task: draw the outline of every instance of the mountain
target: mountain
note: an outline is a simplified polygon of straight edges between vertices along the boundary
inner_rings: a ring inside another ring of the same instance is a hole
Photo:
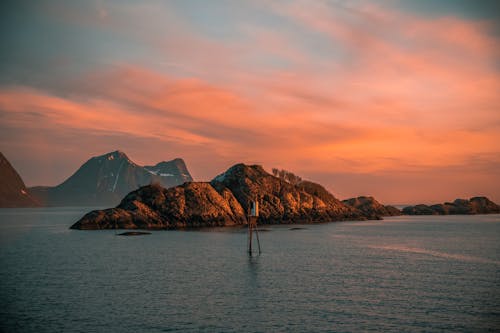
[[[346,205],[350,206],[362,211],[365,215],[375,217],[373,218],[384,216],[396,216],[401,215],[401,211],[395,207],[391,206],[387,206],[383,205],[376,200],[372,197],[360,196],[361,197],[347,199],[342,201]]]
[[[0,151],[0,207],[33,207],[40,206],[40,203],[34,198],[26,187],[22,179],[3,154]]]
[[[171,187],[193,180],[183,160],[178,158],[167,162],[161,162],[153,166],[140,166],[130,160],[126,154],[120,151],[115,151],[101,156],[93,157],[84,164],[70,177],[58,186],[52,187],[35,187],[31,188],[32,193],[45,205],[50,206],[91,206],[116,205],[127,193],[147,184],[157,183],[164,187]]]
[[[193,182],[167,189],[155,184],[142,187],[128,194],[116,208],[92,211],[83,217],[70,228],[77,229],[107,229],[118,228],[133,229],[137,228],[156,229],[167,229],[214,226],[246,225],[246,213],[252,200],[259,200],[259,224],[300,223],[308,223],[347,220],[363,220],[367,217],[360,211],[341,202],[320,185],[310,182],[303,182],[293,185],[266,172],[261,166],[237,164],[215,178],[210,182]]]
[[[457,199],[452,202],[447,202],[443,204],[437,204],[429,206],[422,204],[403,208],[402,213],[408,215],[445,215],[468,214],[466,215],[475,214],[495,214],[500,213],[500,206],[483,196],[479,197],[474,197],[468,200],[464,199]]]

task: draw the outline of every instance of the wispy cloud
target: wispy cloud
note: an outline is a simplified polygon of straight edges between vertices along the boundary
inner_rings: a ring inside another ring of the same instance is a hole
[[[97,3],[91,8],[78,8],[66,3],[55,3],[41,11],[53,22],[83,32],[78,38],[91,37],[95,42],[85,64],[72,71],[65,70],[57,63],[40,70],[35,79],[3,83],[0,87],[1,129],[12,134],[2,143],[2,149],[18,155],[11,147],[14,141],[23,141],[25,152],[37,149],[36,136],[26,134],[42,130],[52,136],[44,139],[60,148],[60,137],[70,129],[93,137],[92,145],[101,138],[104,146],[117,143],[116,138],[131,137],[121,143],[149,162],[166,158],[160,147],[168,147],[170,156],[181,156],[187,159],[198,178],[208,179],[232,163],[241,161],[261,163],[268,167],[282,166],[327,183],[337,175],[349,173],[352,180],[393,174],[404,191],[403,180],[413,177],[409,173],[424,173],[437,176],[458,166],[475,172],[463,186],[469,188],[479,181],[489,196],[500,197],[487,183],[500,178],[493,170],[500,154],[496,142],[500,141],[500,100],[499,39],[491,32],[492,22],[455,16],[425,16],[382,3],[311,1],[260,2],[235,6],[234,18],[221,10],[216,16],[198,18],[189,15],[191,8],[168,3],[125,4],[116,2]],[[388,192],[379,182],[367,187],[372,194],[382,197]],[[75,61],[73,52],[57,49],[57,56]],[[473,162],[477,156],[486,161],[478,168]],[[213,33],[204,28],[215,26],[225,27]],[[86,146],[85,151],[95,155],[95,146]],[[345,188],[341,193],[356,195]],[[72,138],[67,145],[78,145]],[[385,199],[394,199],[392,191]],[[15,67],[8,74],[15,76]]]

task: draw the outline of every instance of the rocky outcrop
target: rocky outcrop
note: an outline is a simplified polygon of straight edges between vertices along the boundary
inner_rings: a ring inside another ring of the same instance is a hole
[[[168,189],[155,185],[148,185],[128,194],[116,208],[90,212],[71,227],[75,229],[110,229],[114,228],[135,229],[166,229],[241,225],[246,224],[246,213],[252,200],[259,200],[259,224],[288,223],[307,223],[346,220],[355,220],[366,219],[362,212],[341,202],[321,186],[310,182],[304,182],[294,185],[269,174],[260,166],[249,166],[242,164],[237,164],[213,179],[210,183],[192,182]]]
[[[115,228],[128,229],[165,229],[188,228],[211,226],[222,226],[240,224],[245,223],[245,217],[243,209],[229,191],[217,192],[209,183],[192,182],[168,189],[156,184],[145,186],[128,194],[116,208],[93,211],[87,214],[70,228],[77,229],[111,229]]]
[[[32,195],[25,185],[21,177],[2,153],[0,151],[0,207],[4,208],[9,207],[36,207],[41,205]]]
[[[361,211],[365,215],[373,218],[377,218],[385,216],[396,216],[401,215],[401,211],[395,207],[391,206],[387,206],[383,205],[376,200],[372,197],[360,196],[361,197],[347,199],[342,201],[345,204]]]
[[[497,204],[493,202],[486,197],[482,196],[478,196],[480,197],[474,197],[469,200],[469,202],[471,206],[471,211],[475,214],[495,214],[500,213],[500,205]]]
[[[443,204],[437,204],[429,206],[421,204],[419,205],[406,207],[402,209],[403,214],[412,215],[443,215],[466,214],[491,214],[500,213],[500,206],[485,197],[474,197],[468,200],[464,199],[457,199],[452,202],[447,202]]]
[[[406,215],[438,215],[438,212],[433,209],[429,206],[424,204],[418,204],[420,205],[410,206],[406,207],[402,209],[402,213]]]
[[[32,193],[46,206],[92,206],[115,205],[128,193],[150,183],[157,183],[165,187],[170,187],[182,184],[187,181],[193,181],[182,158],[166,162],[161,162],[153,166],[140,166],[130,160],[126,154],[120,151],[116,151],[101,156],[93,157],[84,164],[69,178],[58,186],[52,187],[37,187],[31,188]]]
[[[284,223],[304,223],[365,218],[360,212],[345,205],[324,189],[321,185],[306,181],[293,185],[266,172],[262,167],[257,165],[249,166],[242,164],[237,164],[212,180],[211,185],[218,191],[229,189],[246,212],[251,201],[257,199],[260,203],[259,208],[260,212],[259,223],[263,224]]]

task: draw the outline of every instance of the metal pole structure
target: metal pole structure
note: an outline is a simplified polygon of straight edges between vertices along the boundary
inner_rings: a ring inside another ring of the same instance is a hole
[[[261,250],[259,238],[258,232],[257,225],[255,225],[255,230],[256,236],[258,247],[259,254],[261,254]]]
[[[247,219],[248,223],[248,252],[251,257],[252,253],[253,233],[255,231],[257,243],[258,245],[259,255],[261,252],[260,242],[259,238],[257,226],[257,222],[259,213],[258,204],[258,200],[249,202],[248,207],[248,215]]]
[[[252,231],[253,225],[253,217],[250,216],[248,221],[249,225],[249,229],[248,240],[249,238],[248,247],[248,252],[251,257],[252,253],[252,237],[253,229]]]

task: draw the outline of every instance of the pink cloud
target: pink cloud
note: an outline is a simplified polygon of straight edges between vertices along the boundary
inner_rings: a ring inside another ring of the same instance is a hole
[[[493,169],[500,153],[496,144],[500,139],[500,74],[496,67],[499,54],[499,41],[487,33],[489,22],[475,22],[453,17],[430,19],[371,5],[358,8],[340,9],[321,2],[286,2],[279,5],[264,3],[264,8],[288,19],[305,31],[317,33],[328,41],[327,50],[332,50],[330,59],[304,46],[301,37],[282,31],[270,31],[246,24],[241,27],[245,40],[222,41],[200,35],[188,23],[177,17],[165,27],[176,28],[176,34],[153,34],[149,30],[143,41],[165,58],[165,66],[123,64],[97,68],[67,83],[69,94],[56,94],[47,90],[24,87],[4,87],[0,89],[0,109],[2,113],[2,127],[30,131],[42,128],[55,132],[70,129],[91,133],[130,136],[156,144],[144,149],[161,159],[156,149],[162,145],[179,149],[176,155],[191,161],[199,179],[209,179],[226,166],[236,162],[257,162],[269,167],[280,166],[306,175],[318,175],[348,173],[355,175],[394,175],[400,187],[417,173],[425,173],[435,180],[446,173],[447,168],[455,170],[448,183],[460,179],[456,169],[473,170],[463,188],[482,188],[500,199],[500,193],[491,189],[490,183],[500,180]],[[127,28],[108,7],[105,16],[93,16],[101,28],[127,33]],[[265,57],[279,57],[287,66],[253,66]],[[384,186],[375,183],[371,194],[384,196]],[[483,156],[488,162],[472,168],[475,156]],[[429,188],[426,184],[417,190],[421,193]],[[83,17],[78,24],[89,24]],[[70,19],[77,13],[65,13]]]

